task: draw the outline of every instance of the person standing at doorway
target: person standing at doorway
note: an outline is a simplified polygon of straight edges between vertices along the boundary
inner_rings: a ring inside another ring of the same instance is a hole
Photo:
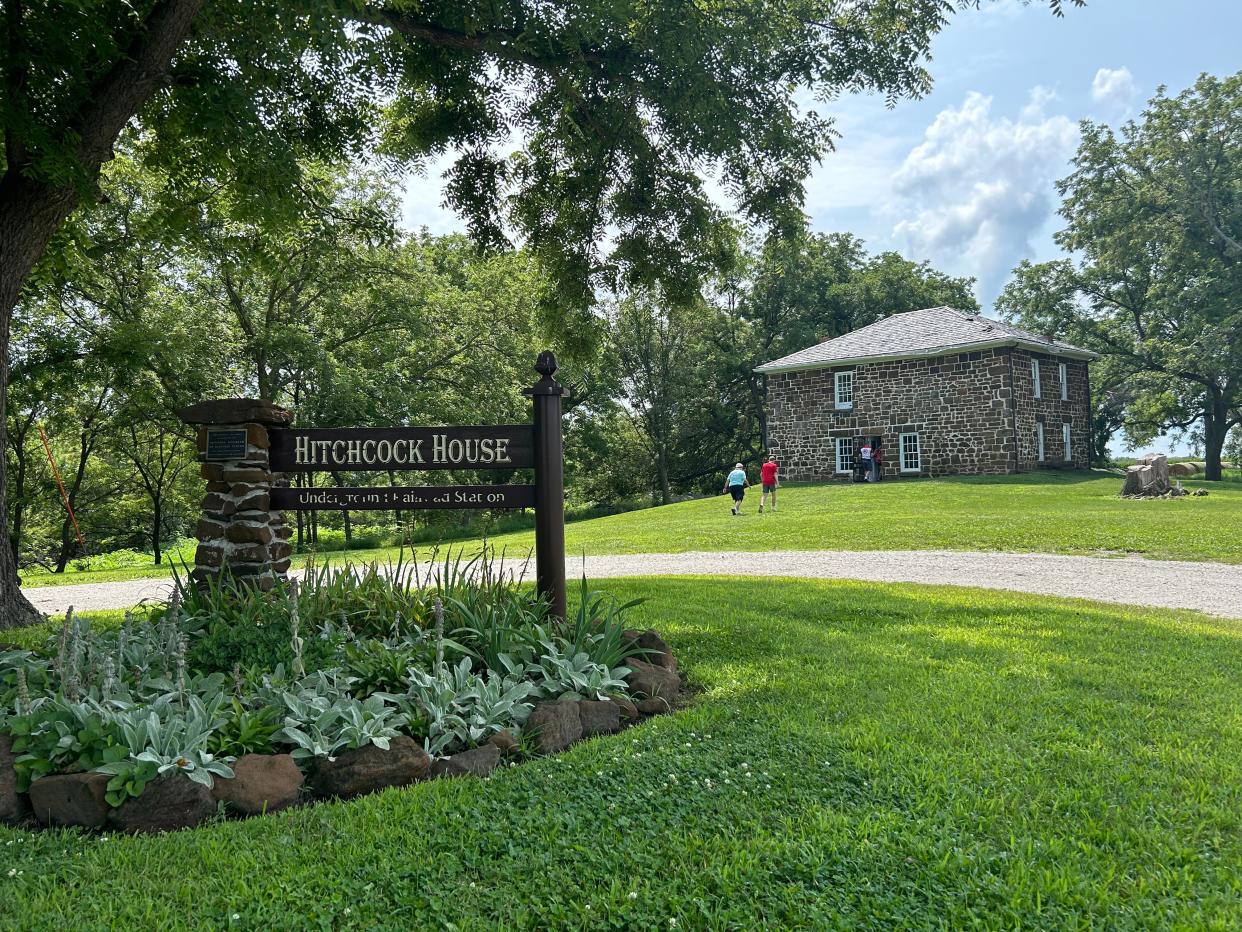
[[[766,460],[761,467],[761,480],[762,490],[761,503],[759,507],[759,513],[763,512],[770,493],[771,497],[771,511],[776,512],[776,493],[779,485],[778,466],[774,455],[769,454]]]
[[[872,482],[879,482],[883,477],[883,456],[882,447],[878,438],[872,450]]]
[[[733,502],[732,509],[732,515],[740,515],[740,510],[744,496],[745,488],[750,485],[742,463],[738,462],[726,478],[725,489],[732,497]]]
[[[866,482],[872,481],[872,459],[873,449],[871,444],[871,440],[868,438],[863,440],[859,452],[859,461],[858,476],[859,480]]]

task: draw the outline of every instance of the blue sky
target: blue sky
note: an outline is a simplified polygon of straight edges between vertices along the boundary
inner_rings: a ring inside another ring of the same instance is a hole
[[[854,96],[815,106],[822,115],[832,117],[842,137],[808,181],[806,208],[815,231],[848,231],[862,237],[872,251],[895,249],[912,259],[927,259],[943,271],[977,278],[976,293],[986,313],[1015,265],[1025,257],[1039,262],[1060,255],[1051,235],[1058,229],[1056,180],[1066,174],[1077,143],[1079,120],[1090,119],[1117,125],[1140,114],[1144,104],[1163,83],[1173,94],[1191,85],[1202,71],[1224,76],[1242,69],[1242,0],[1090,0],[1086,8],[1068,8],[1063,19],[1052,17],[1044,0],[985,0],[982,10],[959,13],[935,41],[931,66],[936,86],[928,97],[887,108],[881,98]],[[407,183],[403,217],[407,226],[439,233],[462,229],[460,222],[441,205],[439,172],[449,163],[444,159]],[[1185,452],[1163,439],[1151,448]]]

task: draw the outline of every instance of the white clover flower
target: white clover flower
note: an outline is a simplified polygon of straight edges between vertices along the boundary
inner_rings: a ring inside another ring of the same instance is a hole
[[[629,900],[635,900],[639,897],[636,891],[631,891],[627,896]]]

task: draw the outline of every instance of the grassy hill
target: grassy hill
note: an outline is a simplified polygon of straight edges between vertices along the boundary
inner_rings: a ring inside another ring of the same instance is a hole
[[[571,523],[567,528],[567,552],[592,554],[740,550],[744,551],[838,549],[849,550],[940,549],[1091,554],[1139,554],[1150,558],[1242,562],[1242,479],[1235,474],[1222,483],[1184,482],[1188,488],[1208,487],[1210,495],[1169,500],[1129,501],[1118,498],[1122,478],[1112,474],[1082,471],[1037,473],[1006,477],[889,481],[877,485],[842,483],[787,485],[780,490],[778,513],[758,515],[758,491],[749,491],[742,516],[732,517],[727,497],[719,496]],[[28,575],[24,585],[40,586],[166,575],[168,571],[152,567],[93,573]],[[497,536],[490,542],[512,554],[525,554],[533,545],[533,534],[528,531]],[[386,560],[396,556],[395,549],[330,554],[319,559]]]

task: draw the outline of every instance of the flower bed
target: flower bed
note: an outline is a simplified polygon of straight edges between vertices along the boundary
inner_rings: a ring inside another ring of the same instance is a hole
[[[114,631],[96,632],[69,612],[60,634],[39,651],[0,652],[0,820],[140,832],[192,827],[222,811],[248,817],[314,799],[348,797],[437,777],[486,775],[503,763],[562,750],[581,738],[608,733],[673,707],[681,690],[674,657],[657,634],[624,628],[625,606],[583,585],[578,613],[567,620],[554,619],[530,590],[481,559],[463,565],[446,560],[421,574],[418,565],[310,570],[306,581],[265,593],[237,587],[181,588],[173,599]]]

